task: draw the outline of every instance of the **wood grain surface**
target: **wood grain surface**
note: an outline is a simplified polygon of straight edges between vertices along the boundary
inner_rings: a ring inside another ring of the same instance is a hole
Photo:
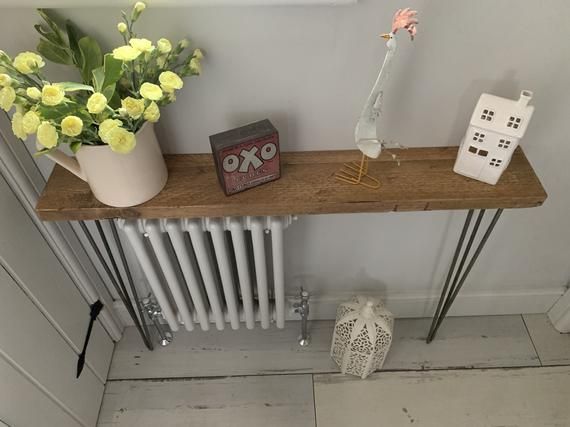
[[[127,208],[113,208],[98,202],[93,196],[87,184],[60,167],[56,166],[36,207],[39,217],[44,220],[88,220],[110,218],[178,218],[182,217],[311,214],[467,209],[474,208],[523,208],[540,206],[548,196],[520,147],[515,151],[511,163],[495,187],[454,173],[453,169],[458,147],[438,147],[433,148],[413,148],[393,151],[400,159],[399,165],[386,153],[370,163],[369,173],[380,180],[381,187],[375,190],[340,182],[333,178],[344,162],[358,160],[361,153],[354,151],[291,152],[282,154],[282,179],[232,196],[225,196],[218,183],[211,154],[165,155],[170,177],[163,191],[153,199],[141,205]]]

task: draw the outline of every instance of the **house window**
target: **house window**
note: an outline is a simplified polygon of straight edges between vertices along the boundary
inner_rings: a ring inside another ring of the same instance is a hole
[[[469,146],[468,151],[471,153],[476,154],[482,157],[487,157],[488,153],[488,151],[486,150],[476,148],[478,147],[473,146]]]
[[[494,114],[494,110],[484,109],[482,113],[480,118],[483,120],[490,121],[492,121]]]
[[[494,167],[498,167],[502,164],[503,160],[494,158],[492,158],[490,162],[490,166]]]
[[[500,139],[499,142],[498,147],[500,148],[509,149],[512,142],[512,141],[504,139]]]
[[[475,132],[473,137],[473,141],[476,141],[480,143],[484,141],[485,135],[484,133],[476,132]]]
[[[517,129],[520,127],[522,120],[520,117],[510,116],[508,121],[507,123],[507,127],[510,128]]]

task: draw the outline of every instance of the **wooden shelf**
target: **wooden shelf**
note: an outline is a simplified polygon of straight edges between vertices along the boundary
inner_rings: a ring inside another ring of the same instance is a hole
[[[102,204],[93,197],[87,184],[60,167],[56,166],[35,209],[41,219],[49,221],[72,220],[89,220],[109,218],[172,218],[181,217],[306,214],[441,210],[481,208],[522,208],[540,206],[545,200],[547,195],[521,148],[517,148],[511,163],[495,187],[456,174],[452,171],[458,147],[436,148],[413,148],[395,151],[400,159],[400,166],[387,155],[370,162],[369,173],[381,180],[381,187],[375,190],[343,183],[334,179],[334,175],[346,161],[359,160],[360,154],[356,151],[335,151],[282,153],[282,179],[229,197],[224,195],[218,183],[211,154],[165,155],[169,171],[169,180],[163,191],[153,199],[141,205],[127,208],[114,208]]]

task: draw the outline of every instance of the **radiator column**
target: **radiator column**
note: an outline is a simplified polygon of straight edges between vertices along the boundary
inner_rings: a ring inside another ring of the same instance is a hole
[[[186,224],[201,273],[205,288],[212,311],[217,330],[223,330],[225,322],[223,313],[220,302],[212,265],[208,255],[209,251],[206,244],[201,220],[188,220]]]
[[[158,303],[162,310],[163,315],[172,331],[179,331],[179,325],[177,317],[171,305],[167,295],[162,287],[160,280],[153,266],[144,244],[143,237],[137,228],[137,223],[128,221],[120,220],[121,227],[125,232],[138,260]]]
[[[219,219],[209,220],[209,227],[211,234],[223,289],[230,322],[232,329],[239,329],[239,313],[234,281],[228,254],[224,229]]]
[[[270,325],[270,316],[267,273],[265,249],[264,232],[264,227],[260,218],[253,218],[250,225],[251,229],[253,252],[257,286],[258,298],[261,326],[264,329],[268,329]]]
[[[180,267],[188,288],[196,313],[201,329],[205,331],[209,330],[210,322],[206,305],[204,302],[202,292],[199,286],[198,279],[190,262],[179,262]],[[166,223],[166,229],[168,233],[177,258],[180,260],[190,260],[190,254],[186,245],[182,228],[179,220],[168,220]]]
[[[283,218],[279,217],[273,217],[271,220],[272,246],[273,263],[274,285],[275,294],[276,326],[279,328],[284,328],[285,324],[285,291],[284,268],[283,234]]]
[[[164,236],[158,220],[148,220],[143,223],[154,251],[167,283],[169,284],[171,293],[186,330],[190,331],[194,330],[193,319],[180,283],[170,256],[165,245]]]

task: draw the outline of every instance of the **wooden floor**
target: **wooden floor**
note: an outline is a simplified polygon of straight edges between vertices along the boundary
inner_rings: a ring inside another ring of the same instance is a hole
[[[396,322],[394,342],[383,370],[364,380],[339,374],[328,353],[333,322],[311,322],[312,345],[303,349],[297,347],[298,324],[289,321],[286,329],[178,333],[174,342],[168,347],[149,352],[143,348],[134,329],[129,329],[116,349],[99,421],[99,426],[254,426],[355,426],[436,426],[441,427],[472,426],[570,426],[570,336],[557,333],[544,315],[459,317],[447,319],[434,343],[424,344],[429,319],[403,319]]]

